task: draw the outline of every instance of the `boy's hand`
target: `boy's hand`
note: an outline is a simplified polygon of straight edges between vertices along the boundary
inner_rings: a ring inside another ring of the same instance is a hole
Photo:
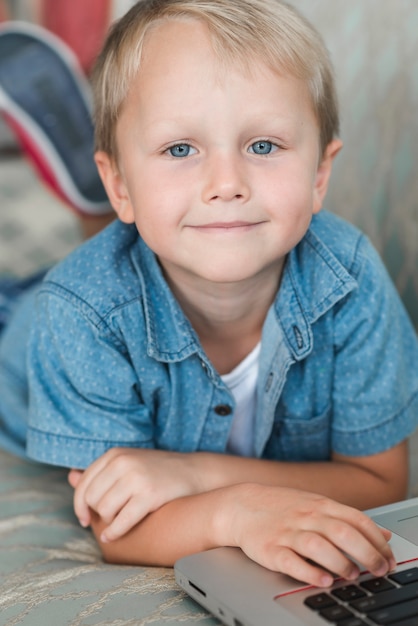
[[[288,574],[299,580],[321,587],[332,585],[333,577],[330,572],[349,580],[355,579],[359,574],[359,569],[354,560],[379,577],[397,566],[392,551],[388,543],[391,533],[378,527],[372,520],[358,510],[338,503],[325,497],[297,490],[248,484],[234,486],[228,505],[221,507],[220,518],[222,528],[220,538],[227,545],[239,546],[251,559],[272,570]]]
[[[74,501],[74,510],[82,526],[88,526],[90,522],[90,509],[94,510],[107,525],[100,538],[103,543],[115,540],[124,535],[147,515],[173,499],[200,491],[195,474],[188,465],[188,455],[158,450],[123,448],[113,448],[99,458],[85,471],[71,470],[68,477],[69,483],[75,488]]]

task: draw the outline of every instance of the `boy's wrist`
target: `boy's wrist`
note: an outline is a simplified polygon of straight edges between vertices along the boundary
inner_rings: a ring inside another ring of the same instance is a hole
[[[238,486],[234,485],[217,489],[212,492],[217,497],[216,505],[213,509],[212,529],[214,544],[217,546],[237,546],[235,538],[234,520],[236,516],[237,503],[240,499]]]
[[[219,498],[214,513],[213,526],[214,538],[217,545],[222,546],[241,547],[245,516],[248,509],[247,502],[256,498],[261,486],[253,483],[242,483],[228,486],[215,490],[218,494]]]
[[[216,458],[214,454],[205,452],[195,452],[186,454],[190,468],[196,488],[196,493],[201,493],[214,490],[224,486],[223,482],[220,478],[218,470]]]

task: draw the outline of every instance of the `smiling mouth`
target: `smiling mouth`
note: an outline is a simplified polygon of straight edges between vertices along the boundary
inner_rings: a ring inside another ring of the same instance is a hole
[[[203,232],[243,232],[251,230],[264,223],[263,221],[255,222],[234,221],[232,222],[215,222],[206,224],[190,226],[194,229]]]

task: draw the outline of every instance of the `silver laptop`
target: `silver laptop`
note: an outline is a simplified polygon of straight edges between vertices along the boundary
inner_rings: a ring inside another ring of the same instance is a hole
[[[190,596],[227,626],[291,626],[336,624],[340,626],[362,626],[367,625],[418,626],[418,497],[410,500],[366,511],[379,525],[392,531],[391,545],[398,564],[395,571],[384,577],[377,578],[365,572],[353,583],[339,580],[331,589],[320,589],[302,584],[287,576],[267,570],[246,557],[240,549],[224,547],[185,557],[175,564],[176,581]]]

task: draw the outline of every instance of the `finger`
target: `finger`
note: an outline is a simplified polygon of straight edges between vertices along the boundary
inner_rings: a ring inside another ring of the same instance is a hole
[[[276,550],[272,549],[269,554],[269,558],[267,563],[260,563],[273,571],[277,571],[288,575],[302,582],[319,587],[328,587],[333,584],[334,578],[330,572],[309,562],[290,548],[284,547],[280,547]]]
[[[150,511],[149,507],[147,507],[144,499],[137,497],[130,499],[120,511],[112,522],[103,532],[100,539],[104,544],[115,540],[121,537],[127,533],[147,515]]]
[[[389,531],[380,527],[372,520],[366,516],[364,516],[361,521],[359,529],[360,531],[375,547],[388,561],[392,560],[395,561],[392,549],[388,542],[393,534]]]
[[[101,518],[106,524],[110,524],[114,519],[133,497],[132,490],[129,484],[122,479],[115,482],[110,487],[92,507],[97,512]]]
[[[353,525],[360,530],[360,532],[368,538],[370,542],[374,544],[378,549],[383,550],[388,549],[387,539],[386,541],[384,530],[380,527],[369,517],[357,510],[352,510],[353,520]]]
[[[342,552],[346,553],[353,559],[359,563],[372,573],[378,576],[386,574],[391,568],[390,558],[391,550],[388,551],[383,549],[383,544],[381,549],[377,548],[367,535],[351,525],[343,521],[330,519],[325,521],[322,534],[338,548]],[[386,543],[383,535],[379,532],[381,538],[380,543]]]
[[[87,481],[88,469],[81,476],[77,476],[76,472],[72,470],[69,475],[69,482],[74,486],[73,505],[75,514],[83,527],[86,527],[90,524],[91,520],[89,508],[84,497],[84,486]],[[73,482],[77,482],[77,484],[73,484]]]
[[[307,531],[297,533],[292,548],[303,557],[309,559],[329,572],[334,574],[347,580],[353,580],[357,578],[360,572],[356,564],[352,561],[339,549],[332,542],[316,532]]]
[[[77,485],[74,496],[74,510],[82,526],[88,525],[85,522],[90,518],[89,507],[94,509],[100,499],[110,488],[114,480],[112,473],[106,471],[110,458],[105,455],[98,459],[90,466],[84,472]]]
[[[79,520],[80,524],[84,527],[90,526],[91,521],[90,511],[88,507],[83,508],[77,501],[77,488],[81,481],[83,476],[84,471],[72,469],[68,475],[68,482],[75,490],[73,498],[74,504],[74,511]]]
[[[90,488],[90,503],[94,505],[109,488],[109,484],[112,480],[112,472],[105,471],[116,457],[117,458],[121,453],[121,449],[117,448],[112,448],[97,459],[84,471],[75,488],[74,499],[74,511],[82,526],[88,526],[90,523],[90,507],[87,495]],[[107,481],[101,478],[102,476],[107,477]],[[100,477],[99,481],[95,480]],[[73,480],[73,475],[70,479]]]
[[[68,481],[71,486],[75,489],[79,483],[80,480],[83,474],[84,473],[80,470],[71,469],[68,475]]]
[[[85,527],[89,525],[90,521],[90,508],[95,509],[95,505],[91,506],[92,503],[97,503],[100,499],[100,495],[103,491],[101,481],[90,477],[87,470],[80,479],[75,489],[74,496],[74,511],[79,520],[80,524]],[[95,492],[97,488],[99,493]]]
[[[75,489],[73,499],[73,505],[75,514],[78,519],[81,526],[86,527],[90,525],[91,521],[90,511],[88,506],[85,501],[84,496],[79,492],[80,487],[78,485]]]
[[[358,511],[353,511],[358,519],[356,527],[362,536],[366,538],[383,557],[389,563],[389,569],[393,569],[396,565],[396,561],[391,547],[388,542],[392,535],[391,532],[378,526],[371,518]]]
[[[338,541],[338,546],[343,550],[350,549],[350,555],[363,564],[367,566],[362,560],[357,558],[352,552],[357,548],[363,553],[366,543],[370,544],[375,550],[367,550],[367,556],[366,557],[369,567],[374,558],[377,562],[376,569],[381,569],[378,562],[380,561],[379,554],[389,565],[389,567],[393,567],[395,563],[395,559],[391,548],[388,542],[389,537],[373,520],[363,513],[351,507],[335,503],[329,501],[333,510],[327,512],[337,525],[332,532],[338,532],[338,536],[341,535]],[[349,533],[349,528],[355,529],[361,537],[360,544],[352,543],[353,534]],[[342,526],[337,530],[339,521],[346,522],[346,527]],[[321,533],[320,526],[314,529]],[[350,534],[350,538],[346,537],[346,533]],[[375,553],[379,553],[378,557]]]

